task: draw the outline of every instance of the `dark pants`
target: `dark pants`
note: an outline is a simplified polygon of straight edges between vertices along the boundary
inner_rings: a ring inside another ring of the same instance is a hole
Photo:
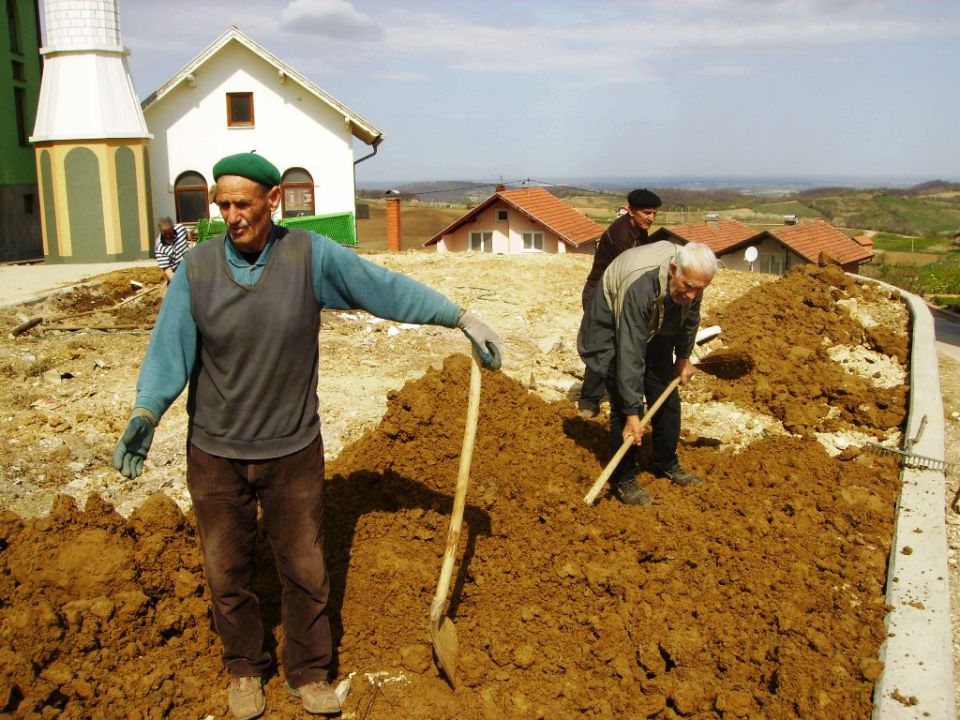
[[[652,419],[653,457],[654,470],[671,469],[677,462],[676,450],[679,439],[681,423],[681,403],[678,389],[674,389]],[[647,407],[651,406],[676,376],[673,355],[673,338],[656,336],[648,343],[645,362],[644,391]],[[623,432],[626,420],[622,410],[623,406],[613,374],[615,370],[611,368],[611,375],[607,380],[607,387],[611,400],[611,449],[614,454],[623,443]],[[612,482],[622,482],[635,477],[638,471],[638,446],[633,445],[624,456],[613,475]]]
[[[605,391],[606,379],[603,375],[593,370],[586,365],[578,401],[578,409],[584,409],[599,413],[600,405]],[[582,295],[582,304],[585,315],[587,312],[588,306],[593,294],[598,289],[594,286],[589,291],[585,289]]]
[[[205,571],[211,594],[214,622],[223,646],[223,661],[231,677],[261,676],[272,664],[266,650],[259,601],[251,588],[258,504],[262,507],[262,522],[271,545],[282,587],[281,621],[283,632],[282,664],[287,681],[294,687],[328,678],[327,668],[332,660],[332,640],[327,608],[329,586],[323,554],[323,446],[320,436],[306,448],[285,457],[255,461],[232,460],[207,454],[191,444],[188,451],[187,476],[203,552]]]
[[[585,409],[598,413],[605,389],[606,381],[605,377],[601,374],[593,370],[589,366],[585,366],[584,378],[582,384],[578,401],[578,408],[582,410]]]

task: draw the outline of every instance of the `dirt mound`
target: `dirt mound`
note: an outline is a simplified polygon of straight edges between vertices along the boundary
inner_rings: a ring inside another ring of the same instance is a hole
[[[792,438],[758,443],[735,456],[703,448],[685,449],[683,461],[710,480],[688,492],[648,478],[658,503],[642,510],[604,499],[591,509],[580,501],[606,455],[605,428],[576,418],[569,404],[547,404],[501,373],[484,373],[480,422],[451,614],[459,630],[460,687],[452,692],[439,677],[432,660],[427,616],[444,546],[465,416],[469,360],[457,355],[392,396],[380,427],[349,447],[329,466],[327,541],[340,675],[358,671],[346,710],[360,717],[726,717],[823,718],[868,717],[882,631],[884,571],[897,487],[895,466],[872,456],[845,462],[829,458],[814,440]],[[17,718],[37,713],[65,718],[196,717],[224,712],[225,696],[193,527],[171,501],[156,495],[126,521],[93,496],[82,513],[62,497],[47,518],[30,521],[4,514],[0,542],[1,710]],[[263,542],[258,577],[268,625],[281,643],[278,591]],[[299,710],[274,676],[267,687],[272,717],[298,717]],[[383,672],[368,684],[362,674]]]
[[[855,428],[878,435],[903,423],[908,387],[902,383],[890,388],[878,387],[870,378],[851,373],[830,358],[829,351],[836,346],[858,346],[894,358],[905,368],[909,352],[907,328],[863,321],[858,312],[862,304],[903,306],[899,296],[875,285],[858,283],[835,266],[797,266],[777,282],[754,288],[735,303],[715,312],[710,319],[723,327],[723,344],[732,352],[740,352],[754,359],[755,370],[737,379],[714,380],[700,376],[693,385],[694,390],[707,390],[701,399],[730,401],[760,410],[779,419],[790,433],[832,432],[842,428]]]
[[[63,326],[76,327],[103,327],[111,325],[153,325],[163,297],[162,288],[164,284],[162,274],[155,268],[136,267],[118,270],[98,276],[92,281],[74,286],[53,296],[46,304],[44,322],[51,327]]]
[[[699,375],[684,400],[703,394],[777,417],[797,436],[762,439],[735,453],[731,447],[680,446],[682,463],[707,478],[703,485],[685,490],[643,475],[657,502],[649,508],[628,508],[604,496],[590,509],[581,500],[609,456],[605,425],[576,418],[573,402],[549,403],[505,374],[484,372],[481,413],[461,548],[448,611],[459,631],[459,685],[452,691],[432,663],[428,616],[444,549],[465,418],[469,359],[455,355],[392,394],[378,424],[328,462],[326,532],[339,677],[356,673],[344,717],[369,718],[823,718],[869,718],[883,630],[885,572],[899,479],[893,460],[849,451],[831,458],[810,433],[837,425],[877,434],[903,417],[904,387],[883,389],[835,363],[828,349],[846,345],[869,348],[906,364],[906,328],[869,319],[896,305],[890,317],[902,318],[900,303],[829,268],[805,268],[769,284],[746,274],[724,276],[757,286],[728,308],[711,308],[709,320],[724,327],[720,345],[750,355],[756,369],[738,380]],[[154,495],[126,519],[92,493],[83,510],[61,495],[48,516],[32,520],[0,512],[0,718],[194,719],[226,713],[226,686],[210,616],[194,525],[167,496]],[[150,458],[149,485],[120,484],[106,463],[129,411],[124,402],[146,341],[141,335],[28,335],[2,347],[0,374],[7,378],[4,420],[11,436],[2,475],[5,498],[16,498],[27,484],[109,491],[118,505],[148,488],[182,481],[185,418],[168,414]],[[566,355],[521,344],[557,332],[558,316],[571,336],[580,317],[570,270],[558,265],[553,272],[511,265],[488,281],[536,287],[542,307],[566,312],[535,325],[506,303],[494,325],[506,327],[523,379],[546,376],[549,368],[570,374]],[[375,344],[359,322],[345,319],[325,329],[328,354],[352,361],[322,368],[347,390],[380,397],[379,368],[423,364],[443,355],[441,335],[423,333],[401,343],[385,331]],[[266,541],[260,543],[255,581],[272,644],[281,644],[279,588]],[[158,291],[114,308],[134,293],[127,276],[84,292],[113,313],[161,298]],[[465,262],[462,276],[416,258],[453,292],[502,258]],[[266,685],[270,718],[302,717],[275,674]],[[359,398],[347,395],[325,430],[351,423]],[[82,312],[81,294],[57,299],[62,313]],[[557,284],[546,293],[523,271]]]

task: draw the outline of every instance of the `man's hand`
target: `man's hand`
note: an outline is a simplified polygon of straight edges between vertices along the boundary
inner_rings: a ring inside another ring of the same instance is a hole
[[[144,414],[135,414],[130,420],[116,447],[113,457],[113,466],[124,476],[132,479],[142,474],[144,461],[151,445],[154,434],[155,424],[151,416]]]
[[[476,315],[471,312],[464,312],[458,320],[457,325],[472,343],[485,367],[495,370],[500,369],[502,362],[501,342],[497,334]]]
[[[687,383],[694,373],[696,368],[689,358],[678,358],[675,362],[675,370],[676,376],[680,377],[680,385],[684,385]]]
[[[640,415],[627,415],[625,418],[625,426],[622,435],[624,443],[630,438],[635,445],[641,445],[643,436],[650,428],[649,424],[642,428],[640,424]]]

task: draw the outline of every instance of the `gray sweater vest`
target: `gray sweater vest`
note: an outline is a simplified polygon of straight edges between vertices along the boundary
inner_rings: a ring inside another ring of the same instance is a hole
[[[189,440],[201,450],[220,457],[255,460],[285,456],[302,449],[316,438],[321,428],[317,410],[320,311],[313,292],[310,236],[302,230],[293,230],[275,240],[266,265],[256,285],[241,285],[234,280],[226,259],[223,235],[195,247],[187,264],[191,301],[191,312],[198,328],[198,358],[188,393]]]

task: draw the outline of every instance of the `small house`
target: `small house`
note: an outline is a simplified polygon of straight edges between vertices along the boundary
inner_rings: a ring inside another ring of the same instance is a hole
[[[354,137],[375,149],[384,138],[380,130],[233,26],[142,102],[144,117],[154,137],[150,148],[154,206],[157,216],[169,215],[179,222],[193,223],[209,217],[208,190],[213,181],[210,173],[215,162],[225,155],[256,150],[276,165],[282,173],[281,217],[286,218],[349,213],[351,224],[355,210]]]
[[[788,224],[759,232],[735,220],[721,220],[716,222],[662,227],[651,235],[651,240],[669,240],[682,244],[693,241],[703,243],[711,248],[724,267],[737,270],[752,270],[781,275],[797,264],[817,263],[821,252],[825,252],[839,260],[845,271],[857,273],[860,265],[870,261],[873,255],[873,244],[870,238],[851,238],[832,225],[823,221]],[[755,260],[748,260],[747,248],[756,248]]]
[[[424,247],[435,245],[438,252],[468,251],[505,254],[520,253],[593,253],[604,228],[540,187],[525,187],[516,189],[501,189],[425,242]]]

